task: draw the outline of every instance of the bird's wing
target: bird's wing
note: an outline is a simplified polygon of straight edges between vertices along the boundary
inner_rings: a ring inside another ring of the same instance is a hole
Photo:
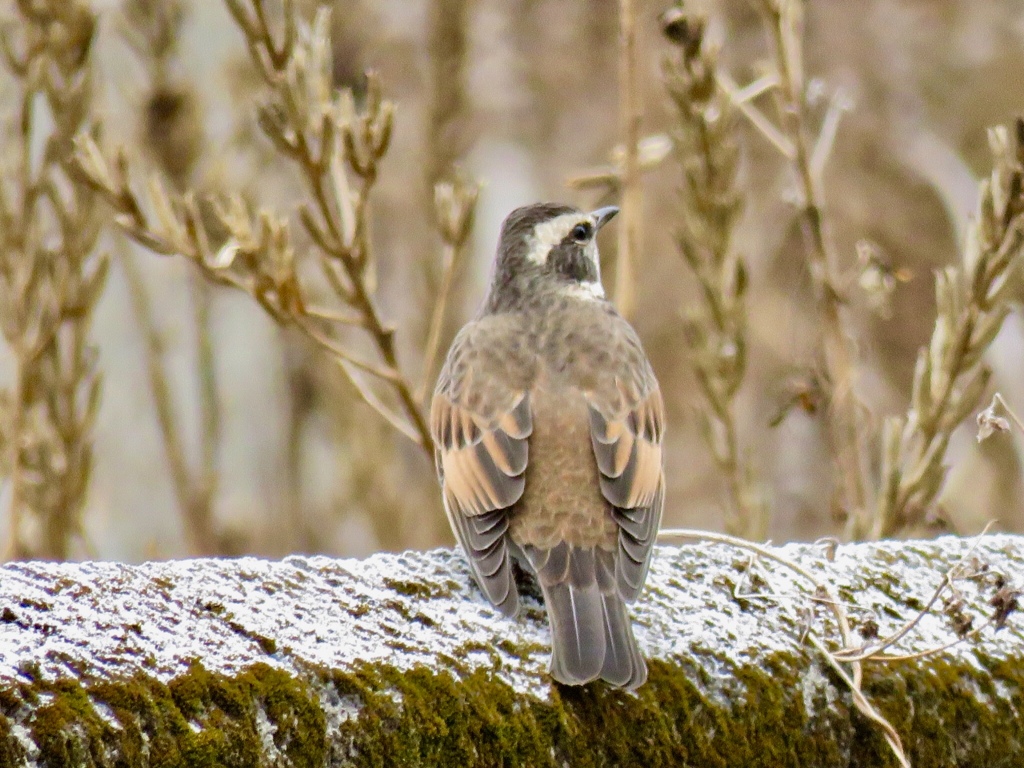
[[[627,601],[635,600],[643,586],[662,513],[664,494],[662,443],[664,428],[664,408],[659,386],[635,336],[629,332],[622,356],[627,364],[614,366],[615,376],[602,377],[596,389],[588,393],[592,445],[599,469],[602,494],[614,508],[613,515],[620,529],[616,573],[619,594]]]
[[[465,327],[454,342],[438,381],[431,408],[431,429],[436,448],[436,468],[442,485],[444,505],[452,528],[468,558],[480,587],[491,602],[509,616],[518,611],[518,600],[506,538],[509,508],[519,500],[524,490],[529,438],[533,427],[528,392],[522,381],[522,366],[514,371],[515,355],[502,354],[501,338],[515,330],[478,321]]]

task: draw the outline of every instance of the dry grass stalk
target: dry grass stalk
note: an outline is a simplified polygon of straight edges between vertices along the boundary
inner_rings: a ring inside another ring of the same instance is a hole
[[[752,91],[740,94],[736,90],[726,87],[738,104],[744,105],[744,114],[761,116],[753,122],[792,164],[800,195],[800,217],[805,237],[809,270],[815,290],[817,308],[821,321],[822,345],[832,446],[840,471],[841,505],[848,518],[848,534],[863,535],[866,520],[870,518],[869,497],[870,482],[866,461],[871,442],[865,415],[868,411],[855,392],[856,350],[844,317],[835,261],[828,244],[820,175],[836,126],[827,120],[815,148],[810,143],[806,117],[807,85],[803,69],[803,5],[801,0],[759,0],[773,46],[775,71],[763,84],[775,94],[781,132],[776,132],[770,122],[748,104]]]
[[[636,277],[641,246],[640,233],[642,214],[642,199],[640,182],[639,147],[641,136],[641,109],[638,70],[636,18],[635,0],[619,0],[619,122],[624,150],[621,179],[621,220],[619,224],[615,274],[614,301],[620,313],[627,318],[633,316],[636,300]]]
[[[0,150],[14,167],[0,182],[0,324],[14,362],[14,381],[3,397],[4,472],[8,475],[10,499],[8,557],[68,558],[72,541],[83,536],[81,517],[92,466],[92,429],[99,403],[100,378],[89,336],[92,315],[103,288],[108,261],[95,250],[101,219],[93,192],[70,184],[66,160],[75,134],[87,129],[92,96],[90,61],[96,24],[88,3],[66,0],[16,4],[17,21],[2,32],[3,64],[17,83],[16,130],[6,135]]]
[[[163,336],[153,319],[154,311],[140,270],[122,241],[119,254],[119,261],[127,280],[132,309],[144,336],[149,382],[174,493],[182,514],[182,520],[190,553],[198,555],[214,555],[222,552],[213,522],[212,503],[216,489],[215,463],[210,467],[201,469],[203,479],[196,478],[188,462],[184,441],[179,427],[172,389],[163,358],[164,345]]]
[[[612,148],[609,164],[590,168],[572,175],[566,181],[567,186],[574,189],[600,189],[609,200],[620,195],[626,158],[624,146],[620,144]],[[641,175],[660,167],[672,154],[674,143],[667,134],[659,133],[643,137],[639,140],[637,154],[638,171]]]
[[[736,118],[729,99],[715,87],[716,53],[705,40],[706,18],[679,5],[664,13],[662,20],[664,33],[676,47],[676,53],[665,61],[665,83],[676,109],[675,151],[683,173],[681,192],[681,226],[676,235],[677,247],[700,286],[700,301],[686,311],[686,337],[694,371],[706,407],[699,414],[713,458],[727,482],[729,503],[725,529],[730,533],[753,539],[764,538],[767,526],[767,506],[758,493],[750,469],[741,454],[733,403],[746,371],[747,320],[744,300],[747,283],[746,265],[730,243],[743,204],[737,186],[738,146],[735,134]]]
[[[770,548],[724,534],[686,529],[669,529],[659,532],[659,538],[712,542],[735,547],[752,554],[746,573],[751,574],[759,559],[771,560],[798,575],[814,589],[811,595],[786,595],[773,592],[764,576],[752,575],[758,583],[768,585],[768,591],[748,592],[741,591],[745,578],[734,589],[735,599],[758,599],[780,602],[796,599],[806,604],[800,609],[804,622],[803,640],[813,645],[850,691],[857,710],[879,728],[900,765],[909,768],[910,762],[898,733],[892,724],[871,702],[862,690],[864,664],[915,660],[940,653],[957,644],[978,638],[986,628],[1003,626],[1008,616],[1019,608],[1020,591],[1011,585],[1004,574],[995,573],[973,553],[988,527],[974,544],[942,577],[939,585],[917,613],[891,634],[881,638],[877,636],[877,625],[872,618],[861,626],[862,643],[854,639],[850,610],[859,606],[845,604],[839,597],[837,589],[806,566]],[[949,643],[912,654],[893,653],[888,650],[907,637],[945,595],[942,610],[955,636]],[[977,582],[994,592],[989,604],[992,608],[991,616],[975,628],[973,617],[966,612],[958,585],[964,582]],[[815,631],[816,606],[823,606],[833,618],[838,635],[838,649],[826,637],[829,626],[823,622],[823,632]],[[835,542],[824,541],[826,561],[833,559]]]
[[[208,283],[194,275],[190,278],[200,400],[199,432],[200,452],[195,470],[190,466],[163,352],[163,341],[144,279],[127,248],[120,247],[119,260],[127,280],[133,313],[144,336],[150,388],[174,493],[180,509],[190,552],[202,556],[225,552],[214,522],[214,502],[219,484],[219,451],[222,421],[210,327],[212,299]],[[178,56],[181,29],[189,10],[183,0],[126,0],[122,7],[121,31],[147,73],[140,143],[164,179],[178,191],[184,190],[191,182],[205,142],[198,104],[199,98],[191,84],[175,80],[171,73]]]
[[[931,506],[942,487],[946,472],[943,460],[952,433],[982,402],[990,374],[982,359],[1009,312],[1015,276],[1024,261],[1024,120],[1018,120],[1012,133],[1001,126],[989,131],[989,142],[994,161],[992,173],[981,185],[977,212],[968,229],[962,265],[946,267],[936,275],[937,318],[929,345],[918,352],[910,408],[905,416],[887,418],[883,425],[881,488],[870,534],[875,538],[889,536],[926,524]]]
[[[428,185],[432,193],[432,216],[442,242],[440,279],[428,327],[420,382],[416,391],[417,400],[424,402],[434,382],[436,364],[445,327],[445,319],[456,275],[467,255],[480,187],[458,168],[470,144],[469,97],[466,91],[467,64],[471,3],[466,0],[433,0],[430,7],[429,30],[429,45],[431,68],[431,87],[426,142],[426,168]]]
[[[417,390],[417,399],[424,402],[434,380],[443,327],[456,273],[464,262],[468,253],[479,190],[478,186],[457,174],[453,182],[441,182],[435,185],[435,220],[443,243],[442,262],[442,278],[431,317],[425,349],[421,380]]]
[[[251,59],[265,87],[267,100],[259,112],[260,127],[280,155],[292,160],[311,193],[298,210],[302,228],[316,246],[315,263],[338,306],[325,308],[312,304],[300,276],[290,221],[266,209],[255,211],[237,195],[229,196],[214,207],[229,239],[219,248],[213,248],[194,193],[173,194],[156,178],[149,182],[144,200],[132,189],[127,158],[121,151],[109,162],[93,140],[82,138],[76,155],[80,176],[115,208],[117,222],[130,237],[158,254],[184,254],[209,280],[248,292],[278,323],[295,327],[334,358],[365,401],[399,431],[432,456],[433,447],[424,412],[398,362],[393,330],[383,319],[377,307],[371,282],[373,256],[369,236],[369,197],[378,176],[379,165],[390,144],[394,107],[382,97],[379,81],[370,75],[363,107],[357,109],[351,91],[333,89],[327,11],[320,10],[311,28],[300,27],[292,1],[283,2],[281,32],[274,33],[264,0],[227,0],[229,10],[245,37]],[[364,331],[378,359],[361,358],[341,336],[350,327]],[[376,388],[381,382],[390,390],[399,410],[384,401]]]
[[[456,163],[464,157],[468,142],[465,114],[468,100],[465,85],[466,60],[469,44],[468,23],[471,3],[467,0],[432,0],[430,7],[429,30],[429,44],[431,75],[431,93],[426,141],[426,174],[428,189],[433,190],[436,184],[444,180],[450,180]]]

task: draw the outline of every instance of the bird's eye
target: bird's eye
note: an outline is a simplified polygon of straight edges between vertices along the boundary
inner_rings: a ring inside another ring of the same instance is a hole
[[[584,243],[588,241],[592,235],[592,228],[590,224],[586,223],[579,223],[571,230],[571,235],[574,241],[578,243]]]

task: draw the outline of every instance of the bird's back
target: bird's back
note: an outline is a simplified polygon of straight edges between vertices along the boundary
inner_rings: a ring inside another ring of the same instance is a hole
[[[605,305],[589,302],[578,307],[567,302],[544,313],[524,318],[528,352],[535,358],[529,396],[534,417],[534,430],[529,440],[530,460],[527,468],[524,494],[512,513],[510,533],[515,543],[548,549],[559,542],[582,547],[599,547],[609,551],[615,548],[617,532],[609,504],[601,492],[598,468],[592,446],[588,394],[592,396],[604,388],[615,388],[612,356],[622,320]]]
[[[646,680],[646,667],[635,640],[626,606],[638,597],[646,576],[663,503],[662,453],[663,411],[659,387],[635,332],[603,297],[594,235],[616,209],[601,209],[587,215],[569,207],[536,205],[512,213],[503,228],[490,292],[478,318],[458,333],[439,378],[431,411],[431,430],[438,448],[437,463],[448,518],[487,599],[510,617],[519,611],[519,599],[511,565],[513,556],[521,556],[535,574],[543,592],[552,631],[551,675],[562,683],[581,684],[600,678],[614,685],[635,688]]]

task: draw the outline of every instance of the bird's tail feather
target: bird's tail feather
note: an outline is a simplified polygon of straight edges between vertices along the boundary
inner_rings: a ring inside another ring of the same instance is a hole
[[[615,686],[636,689],[646,680],[647,670],[633,634],[631,622],[624,602],[615,589],[613,562],[605,563],[604,553],[563,546],[566,551],[533,552],[530,558],[537,571],[546,606],[552,633],[551,675],[559,682],[571,685],[580,685],[600,678]]]
[[[613,685],[633,690],[637,688],[645,682],[647,677],[647,668],[632,631],[632,624],[625,605],[620,596],[615,593],[603,596],[604,626],[606,648],[604,662],[601,672],[601,678]]]

